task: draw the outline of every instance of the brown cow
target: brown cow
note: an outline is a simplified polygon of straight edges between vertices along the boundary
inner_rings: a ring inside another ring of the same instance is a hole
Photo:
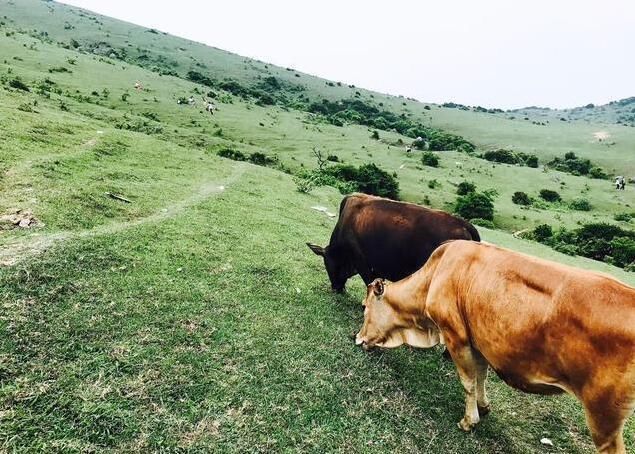
[[[438,248],[423,268],[407,278],[391,284],[378,279],[369,285],[365,305],[364,323],[355,341],[365,347],[396,347],[405,343],[417,347],[430,347],[440,342],[446,344],[466,393],[465,415],[458,426],[469,431],[490,408],[484,388],[488,365],[509,385],[527,392],[545,394],[568,392],[577,397],[584,406],[587,422],[597,449],[604,453],[626,453],[622,433],[625,422],[635,407],[635,289],[605,275],[535,258],[491,245],[466,241],[451,241]]]
[[[344,291],[346,280],[359,273],[366,284],[379,277],[395,280],[401,279],[418,270],[440,244],[451,239],[464,239],[480,241],[479,233],[470,223],[445,212],[416,205],[364,194],[352,194],[344,198],[340,205],[339,219],[332,233],[329,245],[324,247],[306,243],[313,252],[322,257],[333,289],[338,292]]]

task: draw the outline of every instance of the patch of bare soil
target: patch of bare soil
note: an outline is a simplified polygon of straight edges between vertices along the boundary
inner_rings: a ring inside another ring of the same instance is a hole
[[[7,214],[0,215],[0,230],[7,230],[19,228],[22,229],[28,229],[36,227],[40,227],[44,225],[29,211],[24,211],[20,209],[17,209]]]

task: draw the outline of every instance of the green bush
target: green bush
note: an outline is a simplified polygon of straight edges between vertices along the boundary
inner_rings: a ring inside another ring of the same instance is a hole
[[[395,200],[399,198],[399,186],[397,181],[394,177],[372,163],[361,165],[358,169],[357,185],[359,190],[365,193],[390,198]]]
[[[516,192],[512,195],[512,201],[513,203],[518,205],[527,206],[531,205],[532,201],[530,197],[524,192],[520,191]]]
[[[434,179],[431,180],[427,182],[429,183],[427,184],[428,188],[433,189],[437,189],[435,188],[440,187],[440,184],[438,180]]]
[[[583,198],[579,198],[581,199],[576,199],[570,202],[569,207],[574,210],[581,211],[591,211],[592,207],[592,206],[588,200]]]
[[[431,167],[438,167],[439,165],[439,160],[437,156],[433,153],[429,151],[427,151],[422,153],[422,155],[421,160],[423,165]]]
[[[545,243],[549,241],[553,238],[553,230],[551,226],[547,224],[542,224],[535,227],[532,232],[532,235],[535,240],[542,243]]]
[[[456,190],[457,195],[466,195],[469,193],[475,192],[476,190],[476,186],[474,183],[466,181],[462,181],[464,182],[459,183],[457,187],[457,192]]]
[[[617,221],[629,222],[633,217],[634,216],[633,213],[619,213],[614,215],[614,219]]]
[[[357,168],[351,165],[340,164],[325,168],[318,177],[317,184],[326,184],[338,187],[342,193],[357,191],[397,200],[399,197],[399,186],[396,178],[372,163],[368,163]]]
[[[558,170],[576,175],[588,175],[594,178],[605,178],[607,177],[603,170],[598,167],[594,167],[589,159],[584,159],[577,157],[574,152],[569,152],[564,155],[564,158],[556,157],[546,165],[557,170]]]
[[[540,197],[544,200],[548,202],[556,202],[561,200],[561,198],[558,192],[552,190],[546,189],[541,189],[539,193]]]
[[[455,212],[465,219],[469,220],[472,219],[479,218],[491,221],[493,220],[494,212],[494,206],[490,195],[483,193],[472,192],[458,197],[455,206]]]
[[[380,138],[379,134],[377,130],[373,130],[371,134],[371,138],[375,140],[379,140]]]
[[[538,241],[552,245],[558,251],[572,255],[581,255],[596,260],[609,262],[621,267],[632,269],[635,258],[635,232],[625,230],[615,225],[604,223],[591,223],[574,230],[562,229],[550,236],[550,226],[540,226],[534,229],[534,238]],[[544,230],[538,231],[539,228]]]
[[[262,166],[267,166],[274,165],[278,163],[278,159],[270,157],[263,153],[259,152],[251,153],[247,159],[251,163]]]
[[[633,238],[623,237],[616,237],[610,242],[612,260],[615,265],[624,268],[630,266],[635,262],[635,241]]]
[[[9,82],[9,86],[16,89],[29,92],[30,90],[28,86],[18,78],[17,77],[15,78],[10,80]]]
[[[237,161],[243,161],[247,160],[247,157],[241,151],[235,150],[231,148],[225,148],[218,150],[217,154],[221,157],[231,159]]]
[[[526,159],[525,160],[525,165],[532,168],[537,168],[539,163],[538,158],[537,156],[533,155],[528,155]]]
[[[589,175],[591,178],[600,179],[607,179],[609,178],[608,174],[601,168],[596,166],[590,169]]]
[[[519,160],[515,153],[511,150],[503,149],[495,150],[488,151],[484,153],[483,158],[489,161],[502,163],[513,164],[517,164]]]
[[[341,162],[340,158],[336,155],[328,155],[326,159],[331,162]]]

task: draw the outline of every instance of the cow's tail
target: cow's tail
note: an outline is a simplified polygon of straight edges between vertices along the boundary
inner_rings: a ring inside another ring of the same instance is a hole
[[[480,236],[477,230],[471,223],[467,222],[467,223],[466,227],[471,236],[473,241],[475,241],[480,242],[481,240]]]

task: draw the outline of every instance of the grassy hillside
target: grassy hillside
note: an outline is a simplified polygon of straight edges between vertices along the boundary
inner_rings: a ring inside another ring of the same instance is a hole
[[[332,187],[318,187],[306,195],[297,191],[292,174],[317,166],[311,150],[316,146],[355,166],[372,161],[397,176],[403,198],[448,209],[455,201],[455,184],[468,178],[481,189],[497,189],[495,230],[480,229],[485,239],[518,250],[587,268],[605,271],[635,286],[635,275],[603,263],[560,254],[537,243],[517,239],[508,233],[544,222],[572,227],[592,219],[612,222],[613,214],[631,210],[634,191],[612,192],[608,182],[551,171],[491,163],[463,152],[440,152],[441,168],[422,167],[419,152],[406,154],[403,134],[379,130],[380,140],[372,139],[370,127],[348,123],[341,127],[289,105],[257,105],[255,101],[215,88],[219,110],[213,117],[203,111],[200,100],[211,88],[183,79],[193,68],[219,81],[228,76],[244,85],[258,84],[258,74],[273,75],[283,83],[285,96],[298,96],[291,83],[312,100],[358,97],[432,126],[459,133],[484,149],[502,146],[535,152],[542,160],[572,150],[597,162],[635,166],[627,145],[635,140],[632,129],[615,127],[616,145],[604,148],[587,137],[596,129],[614,127],[563,122],[545,127],[491,115],[435,106],[347,87],[252,60],[47,1],[0,2],[0,214],[30,211],[37,220],[36,228],[0,230],[0,450],[92,451],[211,450],[222,452],[289,450],[313,451],[542,452],[541,437],[553,439],[555,452],[593,452],[580,406],[570,397],[549,398],[519,394],[492,376],[489,381],[493,412],[472,435],[455,429],[463,408],[463,396],[453,365],[443,360],[439,350],[419,351],[406,348],[368,355],[354,346],[350,336],[361,325],[363,284],[356,278],[345,296],[331,295],[323,266],[305,246],[305,241],[326,243],[335,221],[312,206],[336,210],[342,195]],[[510,202],[513,191],[524,190],[534,195],[542,188],[558,189],[566,201],[584,195],[594,206],[591,212],[572,211],[564,204],[524,210]],[[217,157],[222,146],[280,159],[274,169]],[[129,48],[127,57],[103,55],[108,46],[87,46],[104,41],[114,49]],[[635,420],[628,421],[626,432],[628,448],[635,447]],[[176,99],[195,95],[197,106],[177,105]],[[106,192],[123,195],[131,204],[108,197]]]
[[[553,109],[532,107],[514,110],[510,113],[520,116],[527,116],[540,121],[549,120],[562,121],[579,120],[594,123],[612,123],[626,126],[635,127],[635,97],[630,97],[601,105],[586,104],[588,105],[567,109]]]

